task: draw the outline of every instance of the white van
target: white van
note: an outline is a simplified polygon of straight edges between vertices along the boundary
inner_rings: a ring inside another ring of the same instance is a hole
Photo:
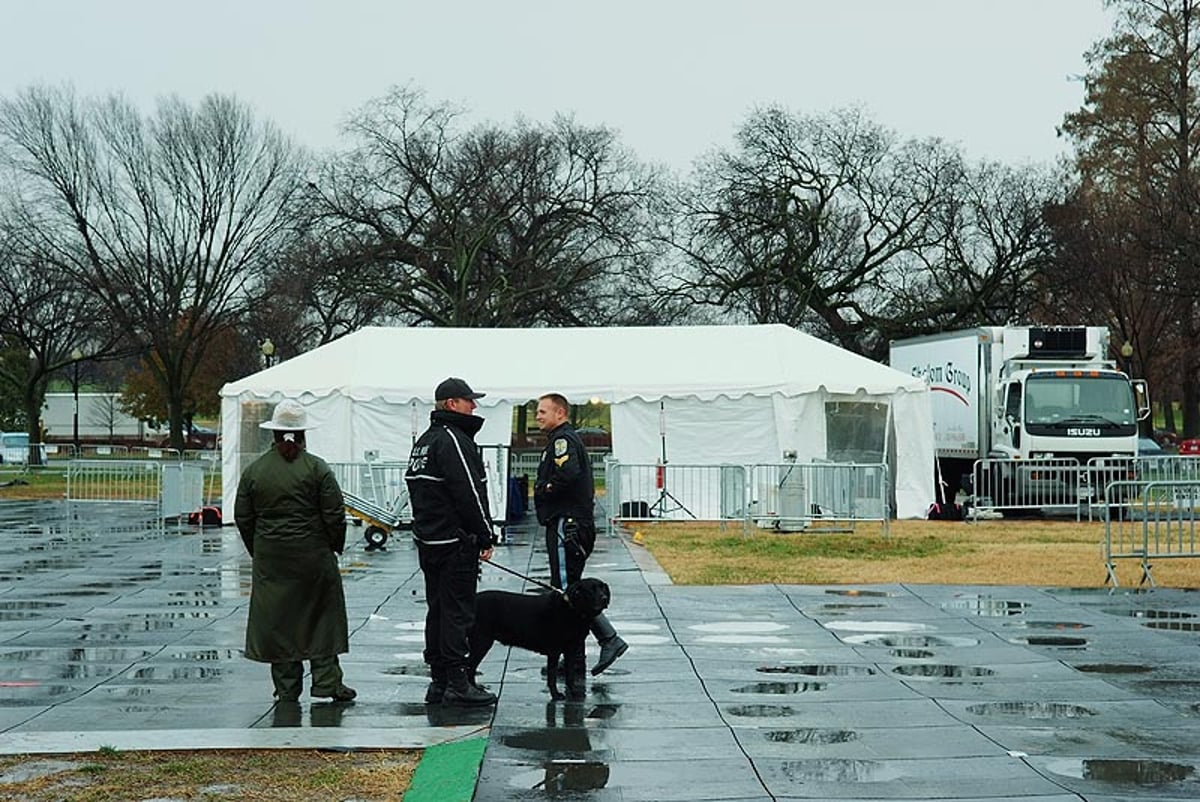
[[[20,432],[0,433],[0,462],[7,464],[17,464],[22,465],[28,463],[30,445],[28,433]],[[40,449],[40,464],[45,465],[47,460],[47,454],[44,444]]]

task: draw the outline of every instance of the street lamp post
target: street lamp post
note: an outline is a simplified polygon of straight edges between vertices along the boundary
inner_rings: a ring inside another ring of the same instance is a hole
[[[73,438],[74,456],[78,457],[80,449],[79,424],[79,364],[84,355],[80,349],[77,347],[72,350],[71,355],[73,366],[72,382],[73,396]]]
[[[271,339],[268,336],[261,344],[261,352],[264,358],[265,367],[271,367],[273,363],[273,359],[275,354],[275,346]]]

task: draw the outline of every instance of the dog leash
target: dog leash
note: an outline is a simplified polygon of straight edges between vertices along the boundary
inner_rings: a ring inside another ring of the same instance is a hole
[[[499,569],[515,576],[540,587],[560,594],[566,596],[564,591],[549,584],[545,583],[488,559],[481,558],[481,561],[489,564]]]

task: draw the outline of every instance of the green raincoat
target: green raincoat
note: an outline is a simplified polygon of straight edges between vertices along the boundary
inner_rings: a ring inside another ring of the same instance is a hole
[[[235,506],[236,526],[253,560],[252,585],[244,656],[259,662],[288,662],[348,653],[348,628],[344,593],[336,555],[345,547],[346,527],[342,493],[330,468],[322,459],[304,451],[290,463],[273,447],[245,469],[240,479]]]

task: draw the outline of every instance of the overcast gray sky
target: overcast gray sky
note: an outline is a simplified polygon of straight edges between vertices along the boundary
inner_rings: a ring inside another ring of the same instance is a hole
[[[970,158],[1012,162],[1049,161],[1067,150],[1054,129],[1082,100],[1083,53],[1111,28],[1101,0],[690,0],[607,0],[601,3],[506,0],[408,1],[220,0],[192,3],[139,0],[0,0],[0,95],[34,83],[72,82],[83,95],[119,90],[149,111],[157,97],[172,92],[194,101],[212,90],[236,94],[303,144],[318,149],[337,146],[344,116],[396,84],[422,87],[431,99],[459,102],[480,118],[507,124],[517,116],[546,121],[556,112],[573,112],[582,123],[611,125],[642,158],[683,169],[704,151],[729,144],[736,127],[755,106],[774,104],[811,114],[855,104],[905,137],[937,136],[960,145]]]

